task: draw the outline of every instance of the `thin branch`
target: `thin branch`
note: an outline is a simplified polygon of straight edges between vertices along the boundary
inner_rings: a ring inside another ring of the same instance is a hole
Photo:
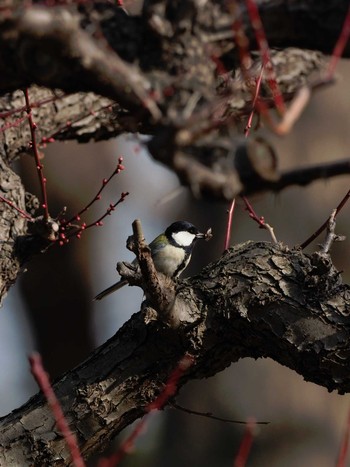
[[[248,420],[243,438],[240,444],[238,452],[234,462],[234,467],[245,467],[253,442],[255,427],[256,423],[254,419],[250,419],[252,420]]]
[[[276,192],[282,191],[284,189],[293,185],[304,186],[308,185],[313,182],[322,179],[328,179],[337,176],[350,174],[350,159],[340,160],[340,161],[310,166],[287,171],[282,173],[279,179],[275,181],[268,181],[262,180],[259,186],[256,182],[255,186],[249,187],[243,192],[246,194],[253,194],[268,190],[272,190]]]
[[[92,200],[74,216],[68,220],[63,220],[61,225],[65,226],[71,224],[72,222],[79,221],[81,216],[97,201],[101,199],[101,194],[102,192],[112,179],[113,177],[123,171],[125,167],[122,165],[123,157],[119,157],[117,167],[107,179],[105,177],[103,180],[100,188]],[[123,201],[126,195],[127,194],[122,193]],[[114,209],[117,204],[114,205]]]
[[[350,411],[349,409],[348,414],[347,421],[343,436],[343,437],[340,448],[337,462],[336,467],[345,467],[348,454],[349,447],[350,429]]]
[[[326,74],[326,80],[330,80],[333,78],[337,64],[338,64],[339,60],[343,54],[345,48],[348,42],[350,34],[350,4],[348,10],[342,29],[342,30],[339,36],[333,51],[332,55]]]
[[[118,205],[122,203],[129,194],[129,192],[122,192],[119,199],[115,203],[111,203],[104,214],[100,216],[97,220],[88,224],[84,223],[75,230],[66,232],[67,234],[64,233],[65,227],[62,228],[63,232],[60,233],[60,243],[59,241],[60,246],[68,242],[71,237],[75,236],[79,239],[82,233],[83,232],[92,227],[99,227],[103,225],[103,220],[113,212]]]
[[[34,221],[34,218],[33,218],[27,213],[21,209],[16,206],[15,204],[8,200],[4,197],[0,195],[0,201],[4,202],[6,204],[10,207],[18,212],[21,216],[29,221]]]
[[[234,198],[228,211],[228,218],[226,232],[224,247],[224,251],[225,251],[229,248],[231,235],[232,221],[235,205],[235,198]]]
[[[75,467],[85,467],[85,464],[81,456],[77,441],[75,437],[70,429],[59,402],[53,390],[48,376],[43,367],[41,357],[39,353],[33,353],[29,358],[32,373],[44,395],[55,419],[57,426],[65,440],[71,454],[72,462]]]
[[[326,229],[330,219],[330,216],[321,226],[319,229],[300,245],[301,249],[305,248],[313,241]],[[335,214],[334,217],[338,216],[337,215],[349,199],[350,197],[350,190],[349,190],[339,204],[335,210]]]
[[[147,406],[145,410],[146,414],[137,424],[130,434],[122,443],[118,451],[107,459],[103,459],[99,462],[98,467],[114,467],[118,465],[125,456],[134,446],[135,442],[142,432],[146,424],[147,416],[153,411],[162,409],[169,399],[176,393],[178,384],[180,379],[184,374],[194,363],[194,357],[187,353],[178,363],[176,367],[170,375],[163,389],[157,398]],[[138,225],[136,229],[141,228]]]
[[[32,102],[30,105],[31,109],[36,108],[42,107],[45,104],[54,102],[59,99],[61,99],[67,95],[63,93],[59,95],[56,95],[40,100],[36,102]],[[27,110],[27,105],[23,105],[25,106],[17,107],[17,108],[2,112],[0,112],[0,118],[3,119],[7,118],[17,113],[19,113]]]
[[[244,132],[246,139],[249,135],[252,124],[252,122],[256,108],[260,91],[264,69],[264,64],[262,64],[260,73],[258,78],[256,82],[255,92],[252,104],[252,109],[249,116]]]
[[[168,323],[168,325],[175,325],[174,317],[172,314],[175,297],[176,296],[174,283],[172,279],[161,274],[157,273],[156,269],[153,262],[150,248],[146,243],[143,235],[142,226],[140,220],[136,219],[132,224],[134,244],[134,251],[136,254],[142,275],[143,279],[144,290],[146,297],[157,311],[160,319]]]
[[[276,107],[282,116],[285,111],[285,106],[282,94],[277,83],[276,76],[272,62],[268,43],[263,24],[262,23],[258,7],[254,0],[246,0],[247,11],[250,18],[251,24],[255,34],[256,40],[258,44],[262,60],[263,66],[267,73],[267,80],[271,90]]]
[[[8,122],[1,126],[0,129],[0,133],[2,133],[12,128],[15,128],[21,125],[24,121],[28,119],[28,116],[26,115],[24,116],[19,118],[12,122]]]
[[[321,252],[325,254],[328,254],[333,243],[337,241],[341,241],[345,240],[345,236],[339,236],[335,234],[335,230],[336,224],[335,220],[336,214],[336,208],[332,213],[328,221],[327,228],[327,233],[325,241],[321,248]]]
[[[244,196],[242,196],[242,200],[244,201],[245,205],[251,219],[255,221],[259,226],[259,227],[268,231],[274,243],[277,243],[277,239],[274,233],[274,229],[270,225],[266,223],[264,218],[263,216],[259,217],[255,212],[253,208],[248,199]]]
[[[201,412],[186,408],[176,403],[169,402],[169,405],[175,409],[182,411],[189,414],[203,417],[227,423],[237,424],[241,424],[248,425],[246,424],[250,422],[245,421],[229,419],[224,418],[216,416],[209,412]],[[263,421],[257,421],[256,424],[263,425],[267,425],[271,422]]]
[[[26,111],[28,115],[28,119],[30,127],[31,136],[32,140],[31,143],[35,160],[42,196],[42,207],[44,210],[44,217],[47,222],[49,218],[48,202],[47,198],[46,183],[46,179],[43,174],[43,166],[40,160],[37,144],[36,137],[36,128],[37,128],[32,116],[32,110],[30,105],[28,87],[24,91],[26,106]]]

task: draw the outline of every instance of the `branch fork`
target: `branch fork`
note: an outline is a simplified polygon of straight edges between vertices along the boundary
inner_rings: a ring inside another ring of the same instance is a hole
[[[334,209],[331,215],[328,220],[326,237],[324,242],[321,246],[321,253],[325,254],[329,254],[331,247],[334,242],[344,241],[346,237],[335,234],[336,221],[335,220],[337,213],[337,209]]]

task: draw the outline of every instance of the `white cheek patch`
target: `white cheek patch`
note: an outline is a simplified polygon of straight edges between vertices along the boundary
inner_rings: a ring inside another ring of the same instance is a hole
[[[196,236],[193,234],[189,232],[185,231],[180,231],[182,232],[177,232],[172,234],[172,236],[174,240],[178,245],[182,247],[186,247],[190,246],[193,242]]]

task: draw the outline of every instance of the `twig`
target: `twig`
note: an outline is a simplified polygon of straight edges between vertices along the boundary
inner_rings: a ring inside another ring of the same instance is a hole
[[[342,30],[339,36],[333,51],[331,59],[329,63],[327,72],[326,73],[326,80],[330,80],[333,78],[336,66],[343,53],[345,47],[349,39],[350,33],[350,4],[348,10],[342,29]]]
[[[314,234],[313,234],[305,241],[300,245],[301,249],[305,248],[320,235],[327,226],[330,219],[330,216]],[[350,190],[349,190],[339,204],[335,210],[335,216],[333,217],[336,217],[340,211],[349,199],[350,197]]]
[[[185,354],[185,356],[180,360],[175,368],[170,375],[165,385],[163,390],[156,399],[145,408],[146,416],[139,422],[131,433],[121,445],[118,451],[107,459],[101,459],[97,467],[115,467],[133,447],[137,438],[139,437],[146,423],[147,416],[153,411],[162,409],[167,402],[176,392],[178,385],[180,379],[183,375],[194,363],[194,357],[189,354]],[[134,229],[140,229],[141,225],[136,224]],[[134,221],[133,226],[134,227],[136,221]],[[142,230],[138,232],[142,234]]]
[[[264,69],[264,64],[262,64],[260,73],[256,82],[255,92],[252,104],[252,109],[249,116],[246,127],[245,126],[244,134],[246,138],[249,136],[250,130],[252,125],[252,121],[255,113],[257,103],[260,91],[262,80]]]
[[[345,467],[346,465],[346,461],[348,453],[349,446],[350,430],[350,411],[348,411],[348,417],[346,426],[341,444],[337,461],[336,467]]]
[[[288,134],[292,129],[294,125],[304,110],[310,99],[311,95],[311,88],[305,85],[298,90],[292,100],[290,106],[286,110],[279,123],[274,123],[271,117],[269,120],[275,133],[282,136]]]
[[[38,108],[48,103],[51,103],[66,96],[66,95],[67,94],[63,93],[61,95],[57,95],[51,96],[49,97],[30,104],[31,109],[36,108]],[[19,113],[27,110],[27,105],[23,106],[8,110],[9,111],[0,112],[0,118],[3,119],[7,118],[17,113]]]
[[[47,143],[52,143],[58,139],[59,139],[60,134],[67,130],[67,129],[72,127],[78,123],[86,119],[89,115],[94,114],[92,115],[97,115],[98,113],[111,108],[111,103],[108,104],[98,108],[95,110],[91,109],[90,112],[79,115],[78,116],[67,121],[66,122],[65,124],[60,127],[53,133],[48,136],[43,136],[40,142],[43,145]]]
[[[0,127],[0,133],[2,133],[6,131],[11,128],[14,128],[20,126],[23,122],[24,121],[28,119],[27,115],[24,116],[19,118],[12,122],[8,122],[4,124],[4,125]]]
[[[159,282],[157,272],[153,262],[150,249],[145,240],[143,233],[141,222],[138,218],[132,223],[133,235],[133,239],[134,241],[132,249],[136,255],[144,281],[149,292],[152,298],[157,297],[160,293],[161,288]]]
[[[17,211],[21,216],[29,221],[34,221],[34,218],[33,218],[27,213],[21,209],[19,208],[13,203],[2,196],[0,194],[0,201],[4,202],[6,204]]]
[[[60,238],[59,244],[62,246],[63,244],[68,242],[71,237],[75,236],[79,239],[81,236],[82,232],[92,227],[101,226],[103,225],[103,219],[111,214],[120,203],[122,203],[129,194],[129,192],[122,192],[117,202],[111,203],[105,213],[99,218],[95,221],[89,224],[84,223],[79,227],[75,230],[64,233],[65,227],[64,225],[61,229]],[[65,224],[68,225],[70,224]]]
[[[140,220],[137,219],[132,223],[134,244],[134,249],[140,268],[143,280],[143,289],[147,298],[158,313],[160,318],[170,324],[173,317],[171,313],[175,300],[175,286],[172,279],[163,275],[158,274],[153,262],[150,248],[146,243],[143,235],[142,226]]]
[[[232,221],[235,205],[235,198],[234,198],[228,211],[228,217],[226,233],[224,247],[224,251],[225,251],[229,248],[231,235]]]
[[[260,228],[268,230],[272,239],[274,243],[278,243],[277,240],[276,236],[275,236],[273,227],[266,223],[264,218],[263,216],[259,217],[258,217],[253,208],[248,200],[245,196],[242,196],[242,200],[243,200],[246,206],[246,210],[248,211],[250,217],[257,223],[258,223],[259,227]]]
[[[234,467],[243,467],[245,466],[252,446],[254,434],[254,430],[256,423],[254,419],[252,419],[247,421],[246,428],[243,438],[239,447],[239,450],[236,456],[234,463]]]
[[[117,167],[113,172],[108,179],[103,179],[101,187],[98,191],[94,198],[82,209],[75,215],[71,219],[62,221],[62,225],[66,226],[66,225],[70,224],[75,221],[79,221],[82,214],[83,214],[97,201],[101,199],[101,194],[104,189],[109,183],[115,175],[119,174],[120,172],[124,170],[124,166],[122,165],[123,157],[119,157]],[[111,205],[110,210],[106,215],[112,210],[116,207],[117,203],[115,205]],[[128,193],[122,193],[121,197],[124,199]]]
[[[237,47],[243,76],[246,80],[250,78],[249,68],[252,62],[249,47],[249,40],[245,32],[242,19],[241,10],[238,4],[237,0],[227,1],[227,7],[231,14],[234,19],[232,26],[232,30],[234,34],[234,39]]]
[[[36,129],[37,127],[33,120],[32,114],[32,110],[30,105],[28,87],[24,91],[26,106],[26,110],[30,127],[31,136],[32,140],[31,142],[34,156],[41,189],[43,204],[42,202],[42,207],[44,210],[44,218],[47,222],[49,218],[48,204],[46,188],[46,179],[43,174],[43,165],[41,164],[37,145],[36,138]]]
[[[170,402],[169,405],[175,409],[182,411],[189,414],[203,417],[227,423],[238,424],[243,424],[245,425],[249,422],[245,421],[242,421],[238,420],[228,419],[216,416],[209,412],[201,412],[186,408],[176,403],[174,403]],[[260,421],[254,423],[258,424],[263,425],[267,425],[271,422],[264,421]]]
[[[335,234],[335,228],[336,224],[335,220],[336,214],[336,210],[337,209],[333,210],[331,215],[329,218],[327,225],[327,233],[325,241],[321,248],[321,252],[325,254],[328,254],[333,243],[333,242],[338,241],[342,241],[346,238],[343,236],[339,236]]]
[[[44,395],[55,419],[57,426],[65,440],[70,452],[73,464],[76,467],[85,467],[85,464],[83,460],[75,437],[70,429],[59,402],[53,390],[48,376],[43,367],[41,357],[39,353],[33,353],[29,358],[32,373]]]
[[[277,83],[275,74],[270,54],[268,43],[258,8],[254,0],[245,0],[252,27],[254,31],[257,43],[259,47],[263,65],[267,73],[267,80],[271,90],[276,107],[280,114],[283,115],[285,111],[285,106],[282,94]]]
[[[350,173],[350,163],[349,159],[345,159],[336,162],[320,164],[313,166],[300,168],[284,172],[277,181],[265,185],[265,189],[271,189],[275,191],[280,191],[287,187],[294,185],[305,186],[317,180],[329,178]],[[255,193],[256,193],[262,190],[256,190]]]

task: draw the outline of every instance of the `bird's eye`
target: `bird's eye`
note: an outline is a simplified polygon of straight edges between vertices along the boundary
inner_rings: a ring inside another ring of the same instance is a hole
[[[189,230],[189,233],[194,234],[196,234],[196,230],[195,227],[191,227]]]

